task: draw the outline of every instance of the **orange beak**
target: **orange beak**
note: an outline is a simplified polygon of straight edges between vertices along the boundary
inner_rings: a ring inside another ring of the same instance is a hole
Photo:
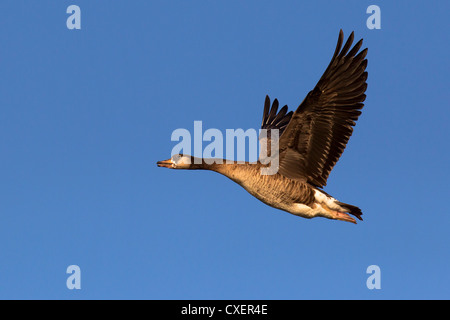
[[[158,167],[172,168],[172,163],[171,159],[167,159],[169,160],[158,161],[157,163]]]

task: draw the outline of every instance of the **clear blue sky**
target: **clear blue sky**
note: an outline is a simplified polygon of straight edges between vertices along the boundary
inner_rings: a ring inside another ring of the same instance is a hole
[[[409,299],[450,298],[449,132],[449,3],[444,1],[180,1],[11,1],[0,1],[0,298],[17,299]],[[319,79],[332,56],[340,28],[347,35],[353,30],[369,49],[367,103],[346,150],[330,176],[325,190],[340,200],[362,207],[365,220],[357,225],[324,219],[305,220],[264,205],[232,181],[211,172],[174,171],[156,167],[156,161],[170,157],[172,130],[180,128],[192,129],[194,120],[203,120],[203,128],[259,128],[266,93],[294,110]],[[81,291],[66,288],[66,267],[75,264],[81,268]],[[373,3],[381,7],[381,30],[368,30],[366,8]],[[81,7],[81,30],[66,29],[67,9],[72,3]],[[381,267],[381,290],[368,290],[366,268],[372,264]]]

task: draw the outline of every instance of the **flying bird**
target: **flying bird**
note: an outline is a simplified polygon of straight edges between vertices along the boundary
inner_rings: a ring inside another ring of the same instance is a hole
[[[366,70],[367,64],[367,48],[360,51],[363,39],[359,40],[352,48],[354,33],[352,32],[343,46],[344,33],[340,30],[336,48],[329,65],[312,91],[311,90],[295,111],[288,112],[288,107],[284,106],[278,111],[279,103],[276,98],[271,105],[270,98],[266,96],[264,106],[263,119],[261,128],[269,131],[266,137],[267,151],[254,163],[244,163],[209,161],[182,154],[176,154],[167,160],[157,162],[157,166],[175,169],[201,169],[215,171],[233,180],[255,197],[270,206],[304,218],[320,217],[356,223],[355,217],[362,221],[362,211],[356,206],[338,201],[323,190],[331,171],[342,154],[352,133],[356,122],[361,113],[366,96],[368,74]],[[278,157],[278,171],[274,174],[262,174],[261,170],[265,165],[265,157]],[[268,151],[271,143],[278,144],[278,153],[272,154]],[[271,130],[278,129],[279,137],[278,141],[272,138]]]

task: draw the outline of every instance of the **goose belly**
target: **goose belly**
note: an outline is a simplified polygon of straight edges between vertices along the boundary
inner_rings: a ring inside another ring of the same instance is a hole
[[[312,212],[314,203],[314,190],[305,184],[295,181],[289,180],[288,183],[280,183],[280,181],[265,181],[265,179],[261,179],[258,183],[251,184],[244,182],[240,185],[249,193],[264,203],[272,207],[297,215],[308,217],[314,216]]]
[[[342,211],[342,208],[338,205],[338,201],[332,197],[324,193],[305,184],[297,184],[293,186],[285,185],[279,186],[262,183],[258,185],[247,185],[243,182],[242,186],[252,195],[269,206],[288,212],[292,214],[306,218],[312,218],[320,216],[325,217],[329,215],[329,210]]]

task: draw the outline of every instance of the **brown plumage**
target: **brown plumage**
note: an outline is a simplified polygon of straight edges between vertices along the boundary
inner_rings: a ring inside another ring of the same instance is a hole
[[[294,179],[304,179],[315,186],[324,187],[329,174],[344,150],[363,107],[363,102],[366,97],[364,93],[367,88],[366,82],[368,74],[365,70],[367,66],[367,48],[356,55],[362,44],[362,39],[348,53],[354,38],[353,31],[342,49],[343,33],[341,29],[335,53],[328,67],[314,89],[310,91],[293,115],[291,120],[280,139],[280,173]]]
[[[306,218],[323,217],[357,223],[347,212],[361,220],[362,211],[357,207],[338,201],[320,189],[325,186],[330,172],[342,154],[352,133],[354,125],[361,113],[367,87],[367,58],[367,48],[358,53],[362,45],[362,39],[351,48],[354,38],[354,33],[351,34],[343,47],[344,34],[340,29],[338,42],[331,61],[317,84],[293,113],[285,106],[278,111],[279,102],[276,98],[270,107],[270,98],[266,96],[261,129],[267,129],[267,153],[261,153],[258,163],[223,163],[222,159],[211,160],[199,159],[186,155],[175,155],[170,159],[158,162],[158,166],[179,169],[199,169],[215,171],[226,176],[242,186],[251,194],[268,205]],[[261,174],[265,161],[278,156],[279,167],[275,174],[267,175]],[[278,153],[273,155],[269,151],[272,144],[278,144]],[[274,140],[273,130],[278,130],[279,140]]]

